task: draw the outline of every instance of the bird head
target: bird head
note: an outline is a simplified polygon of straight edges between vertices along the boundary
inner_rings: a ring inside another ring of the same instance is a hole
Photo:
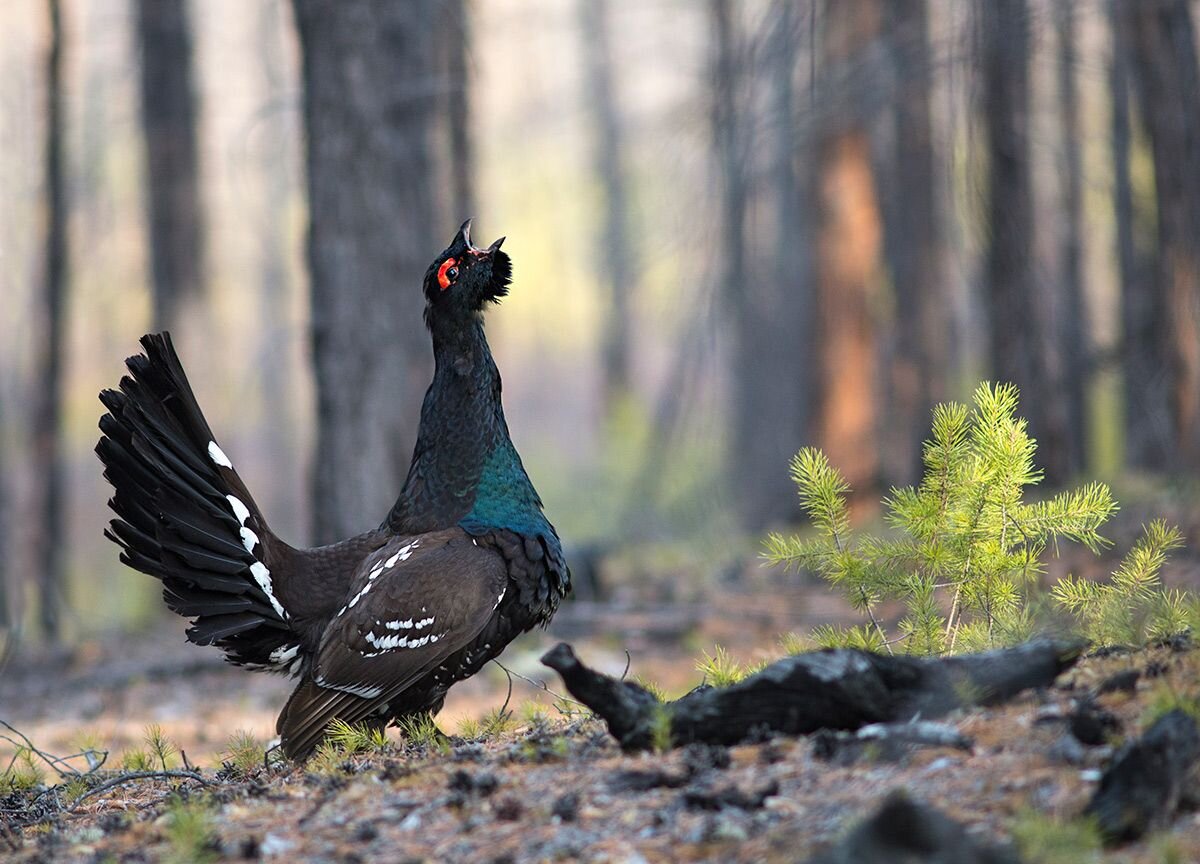
[[[436,258],[427,270],[424,280],[424,290],[427,302],[426,319],[434,317],[465,317],[480,312],[486,302],[497,302],[507,294],[512,272],[511,258],[500,249],[505,238],[501,237],[486,248],[478,248],[471,243],[470,234],[471,220],[467,219],[460,228],[448,247]]]

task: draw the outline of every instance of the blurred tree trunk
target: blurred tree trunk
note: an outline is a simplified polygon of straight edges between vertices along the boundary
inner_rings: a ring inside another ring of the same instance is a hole
[[[982,45],[983,101],[989,160],[987,215],[989,232],[984,275],[992,374],[997,380],[1014,383],[1021,391],[1021,412],[1029,421],[1032,433],[1039,441],[1039,457],[1049,483],[1058,484],[1070,475],[1069,445],[1064,401],[1048,358],[1054,347],[1048,326],[1046,304],[1034,267],[1034,202],[1030,147],[1029,12],[1026,0],[984,0],[979,4]]]
[[[476,197],[474,188],[473,149],[470,132],[470,92],[468,62],[471,43],[470,21],[468,0],[443,0],[444,25],[441,32],[443,57],[447,79],[447,117],[449,126],[451,222],[460,222],[476,214]]]
[[[593,169],[603,192],[603,240],[597,247],[596,259],[601,280],[608,283],[609,308],[602,326],[602,354],[603,398],[606,416],[610,417],[621,398],[629,393],[632,379],[631,366],[632,297],[636,272],[629,225],[628,200],[623,162],[625,132],[616,91],[608,0],[578,0],[578,12],[584,51],[585,102],[591,124]]]
[[[888,366],[890,379],[888,417],[883,429],[886,446],[886,480],[889,485],[913,484],[921,472],[922,443],[928,432],[930,408],[949,397],[951,321],[947,284],[940,265],[941,243],[936,199],[935,157],[931,111],[931,79],[927,0],[888,0],[888,34],[896,80],[894,147],[890,167],[885,248],[889,259],[894,298],[896,333],[892,361]]]
[[[820,129],[817,134],[815,200],[818,219],[814,241],[819,385],[817,425],[820,445],[861,498],[872,498],[879,479],[876,403],[877,344],[870,299],[881,269],[881,216],[866,128],[866,92],[876,84],[863,70],[867,52],[881,35],[883,7],[877,0],[857,0],[826,5],[820,35],[822,88],[829,87],[831,95],[821,99]]]
[[[1078,96],[1076,90],[1076,0],[1054,0],[1053,9],[1058,39],[1057,74],[1060,105],[1062,167],[1063,171],[1061,273],[1053,311],[1054,349],[1057,353],[1066,428],[1064,470],[1071,476],[1086,469],[1087,389],[1090,376],[1090,349],[1087,335],[1088,313],[1083,284],[1082,190],[1083,186],[1082,141]]]
[[[63,156],[64,110],[62,86],[63,34],[59,0],[47,0],[50,30],[46,64],[46,133],[44,154],[46,219],[44,241],[41,338],[35,341],[37,351],[33,382],[31,473],[38,485],[39,503],[32,521],[33,559],[39,590],[39,627],[44,638],[53,643],[60,640],[65,587],[63,551],[68,541],[64,521],[64,494],[62,456],[62,399],[68,251],[66,199]]]
[[[1153,290],[1160,293],[1166,329],[1156,335],[1168,344],[1168,395],[1174,444],[1167,468],[1200,469],[1200,106],[1200,81],[1193,21],[1188,0],[1141,0],[1126,5],[1142,115],[1150,139],[1155,171],[1157,251]]]
[[[204,250],[202,207],[199,180],[195,98],[192,65],[192,42],[186,0],[137,0],[137,39],[140,49],[141,116],[145,142],[146,200],[151,266],[154,328],[179,327],[182,304],[202,291]]]
[[[1121,360],[1123,377],[1125,462],[1131,469],[1160,470],[1167,466],[1167,455],[1171,446],[1166,354],[1160,335],[1167,327],[1161,293],[1148,278],[1151,258],[1144,233],[1137,231],[1138,220],[1134,199],[1130,164],[1133,117],[1131,111],[1133,65],[1132,48],[1122,6],[1127,0],[1110,0],[1107,8],[1112,41],[1109,77],[1112,105],[1111,119],[1114,186],[1114,211],[1121,295]]]
[[[790,517],[797,511],[794,487],[787,473],[788,460],[806,441],[810,430],[812,309],[806,238],[810,233],[802,204],[802,179],[796,166],[804,161],[798,146],[794,85],[801,17],[793,2],[776,2],[765,35],[766,52],[753,69],[748,66],[749,42],[739,17],[741,5],[723,0],[711,0],[714,96],[712,126],[721,196],[720,293],[732,324],[730,394],[731,429],[727,468],[741,524],[751,531]],[[752,90],[759,76],[769,82],[766,151],[767,202],[773,211],[773,231],[763,231],[766,242],[751,253],[746,233],[750,202],[753,142]]]
[[[12,610],[15,569],[10,558],[12,546],[12,524],[10,518],[10,489],[11,479],[9,454],[12,446],[8,427],[7,406],[9,393],[5,374],[0,374],[0,663],[4,661],[7,645],[7,634],[14,625]]]
[[[422,320],[421,280],[429,262],[451,237],[454,228],[439,211],[435,141],[442,98],[436,54],[440,5],[434,2],[378,3],[367,0],[293,0],[302,47],[309,203],[308,262],[311,276],[312,346],[317,396],[317,434],[312,483],[314,542],[326,543],[376,526],[401,486],[412,455],[422,395],[431,375],[431,354]],[[470,171],[470,165],[452,165],[451,172]]]
[[[291,279],[287,264],[291,159],[288,145],[298,128],[292,112],[272,112],[259,123],[260,137],[255,154],[257,171],[263,185],[259,216],[259,317],[261,334],[258,345],[264,441],[266,453],[277,479],[265,491],[272,524],[276,530],[302,532],[304,505],[294,467],[302,463],[294,427],[296,386],[289,350],[292,336]],[[255,35],[260,51],[262,98],[271,103],[284,99],[284,89],[292,87],[283,58],[286,47],[286,8],[276,2],[261,5]]]

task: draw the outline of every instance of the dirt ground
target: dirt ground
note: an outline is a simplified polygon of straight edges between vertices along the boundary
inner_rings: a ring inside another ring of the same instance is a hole
[[[65,791],[0,796],[0,861],[36,862],[248,860],[446,862],[620,861],[796,862],[831,843],[897,788],[937,807],[982,836],[1005,840],[1019,823],[1071,820],[1081,811],[1113,749],[1105,746],[1065,752],[1064,721],[1075,699],[1121,671],[1141,670],[1134,692],[1105,693],[1098,701],[1120,720],[1119,738],[1138,735],[1149,704],[1168,692],[1195,694],[1200,652],[1152,651],[1087,658],[1048,692],[1032,693],[1002,707],[959,712],[948,721],[975,742],[971,751],[925,748],[891,761],[870,760],[842,767],[817,759],[809,738],[784,738],[728,749],[695,748],[658,755],[622,755],[601,724],[566,705],[554,708],[554,695],[566,692],[536,658],[557,640],[569,641],[592,667],[649,679],[675,695],[699,682],[694,659],[718,641],[743,661],[779,656],[776,638],[796,621],[837,620],[846,611],[825,592],[800,587],[771,592],[722,590],[701,602],[570,604],[548,632],[529,634],[502,658],[514,674],[545,682],[551,694],[521,679],[494,667],[455,689],[439,724],[452,738],[444,745],[408,745],[393,729],[389,747],[314,768],[280,764],[246,773],[219,769],[231,734],[242,729],[266,743],[290,681],[235,669],[182,640],[182,628],[167,624],[145,633],[98,640],[57,656],[19,655],[0,676],[0,717],[49,754],[72,754],[85,733],[111,753],[107,767],[118,767],[122,752],[142,746],[147,724],[159,724],[206,783],[144,779],[89,796],[74,810],[64,809]],[[1200,860],[1200,817],[1185,813],[1151,840],[1102,854],[1044,860],[1146,862]],[[479,740],[458,738],[460,731],[507,700],[515,727]],[[544,719],[531,719],[530,701],[544,703]],[[22,825],[38,806],[45,817],[39,824]]]

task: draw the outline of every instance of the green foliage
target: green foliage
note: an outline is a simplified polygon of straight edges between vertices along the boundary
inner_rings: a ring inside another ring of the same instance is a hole
[[[470,717],[464,717],[459,721],[458,732],[459,736],[469,741],[480,741],[483,737],[482,725],[478,718]]]
[[[696,667],[703,675],[706,683],[716,687],[722,687],[737,683],[745,678],[750,672],[744,667],[732,658],[723,646],[717,643],[711,656],[706,650],[701,660],[697,661]]]
[[[492,738],[515,730],[519,724],[515,715],[501,706],[486,713],[481,721],[482,733],[484,738]]]
[[[1104,645],[1118,644],[1133,645],[1177,634],[1200,625],[1200,611],[1195,598],[1177,590],[1163,590],[1159,575],[1168,553],[1182,545],[1182,536],[1178,530],[1158,520],[1145,527],[1143,534],[1106,585],[1067,576],[1052,588],[1052,597],[1063,607],[1076,616],[1093,640]]]
[[[0,775],[0,791],[6,793],[20,791],[27,791],[41,786],[44,781],[44,774],[36,762],[32,751],[27,747],[22,746],[17,748],[7,767]]]
[[[1163,716],[1175,710],[1181,710],[1200,723],[1200,697],[1179,692],[1166,683],[1155,690],[1151,696],[1140,719],[1143,728],[1147,728]]]
[[[121,767],[127,771],[146,771],[155,770],[156,767],[153,755],[146,750],[141,748],[136,748],[126,751],[122,754]]]
[[[1043,556],[1062,539],[1075,542],[1096,553],[1109,544],[1099,530],[1118,508],[1105,484],[1093,482],[1045,500],[1026,502],[1025,493],[1042,478],[1034,462],[1036,443],[1028,434],[1025,420],[1017,416],[1018,392],[1011,384],[983,384],[974,392],[973,408],[951,402],[934,408],[931,437],[923,447],[924,476],[918,486],[893,489],[885,501],[890,537],[853,536],[849,523],[845,480],[818,449],[803,448],[790,463],[802,505],[817,533],[809,539],[772,534],[766,541],[765,558],[772,563],[814,571],[843,592],[869,623],[851,628],[819,627],[811,635],[816,644],[892,651],[894,645],[916,655],[975,650],[1022,641],[1035,631],[1034,586],[1044,571]],[[1177,532],[1155,522],[1107,587],[1068,579],[1052,593],[1059,607],[1075,615],[1086,635],[1099,642],[1130,641],[1135,631],[1149,638],[1180,632],[1200,618],[1195,602],[1179,592],[1162,592],[1156,577],[1165,555],[1180,542]],[[875,613],[881,601],[902,601],[906,612],[893,636],[885,631]]]
[[[344,755],[352,755],[360,753],[380,752],[387,749],[390,745],[386,732],[383,728],[364,723],[358,724],[350,724],[338,718],[330,723],[326,740],[342,751]]]
[[[1102,859],[1102,838],[1094,822],[1086,819],[1078,819],[1067,822],[1058,822],[1036,811],[1028,810],[1020,814],[1012,827],[1013,840],[1021,855],[1021,860],[1034,864],[1098,864]]]
[[[308,772],[320,775],[334,775],[340,773],[347,760],[347,755],[335,741],[327,737],[318,746],[308,760],[305,767]]]
[[[655,753],[664,753],[670,750],[673,742],[672,729],[672,712],[666,705],[655,705],[651,719],[651,745]]]
[[[790,632],[783,635],[779,638],[779,646],[786,656],[791,656],[803,653],[811,649],[816,640],[794,632]]]
[[[396,724],[406,742],[412,746],[421,747],[429,747],[440,751],[446,749],[444,737],[431,716],[426,713],[405,716],[398,719]]]
[[[250,732],[243,730],[238,730],[230,737],[223,755],[223,760],[244,776],[253,773],[265,765],[265,748]]]
[[[179,864],[199,864],[217,859],[216,833],[213,818],[207,806],[201,802],[174,800],[167,814],[166,831],[171,850],[165,860]]]
[[[159,764],[162,770],[169,770],[174,764],[178,749],[165,735],[161,727],[157,723],[147,726],[144,735],[144,739],[147,745],[150,762]]]

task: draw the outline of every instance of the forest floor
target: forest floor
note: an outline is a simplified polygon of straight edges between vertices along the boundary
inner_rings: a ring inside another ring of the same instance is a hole
[[[1112,747],[1080,747],[1064,734],[1074,700],[1122,672],[1139,671],[1134,687],[1098,695],[1098,703],[1118,719],[1117,738],[1133,738],[1142,730],[1150,705],[1168,693],[1195,694],[1200,651],[1153,650],[1087,657],[1048,691],[1027,694],[1004,706],[957,712],[946,720],[974,742],[972,749],[921,748],[890,761],[869,758],[848,766],[819,760],[810,737],[774,739],[732,748],[691,748],[663,754],[623,755],[598,719],[568,702],[556,702],[562,684],[536,660],[559,639],[571,642],[583,660],[603,671],[651,680],[675,696],[699,682],[695,659],[718,641],[744,662],[779,657],[778,636],[796,626],[845,619],[846,609],[822,586],[794,585],[789,588],[719,588],[688,601],[576,603],[563,607],[550,632],[530,634],[508,649],[502,660],[514,675],[545,682],[549,693],[516,676],[494,667],[456,688],[438,725],[452,737],[445,744],[408,744],[392,729],[389,746],[303,767],[280,762],[246,771],[221,767],[231,736],[240,729],[266,743],[290,681],[236,670],[182,641],[181,629],[163,624],[140,634],[94,640],[64,654],[20,654],[0,676],[0,717],[47,754],[78,753],[83,734],[111,754],[103,768],[72,788],[0,794],[0,862],[288,860],[293,862],[800,861],[833,843],[895,789],[935,806],[979,836],[1002,841],[1019,833],[1048,849],[1072,835],[1053,827],[1076,818],[1092,794]],[[1200,816],[1185,813],[1147,841],[1099,854],[1068,844],[1061,857],[1025,856],[1031,863],[1200,861]],[[122,754],[143,747],[148,724],[158,724],[201,779],[142,779],[73,800],[121,767]],[[472,723],[507,702],[512,719],[479,736]]]

